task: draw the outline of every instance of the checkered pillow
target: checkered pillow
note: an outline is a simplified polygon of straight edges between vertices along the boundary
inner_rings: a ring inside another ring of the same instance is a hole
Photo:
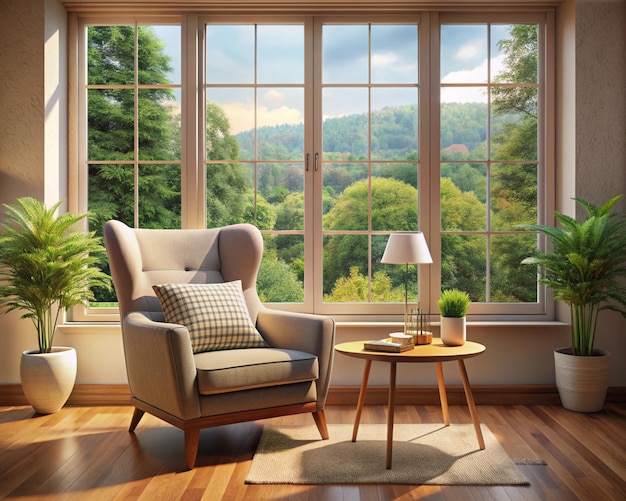
[[[262,347],[268,346],[251,321],[243,296],[241,280],[231,282],[207,284],[166,284],[152,286],[161,304],[167,322],[184,325],[189,330],[193,353],[230,349]]]

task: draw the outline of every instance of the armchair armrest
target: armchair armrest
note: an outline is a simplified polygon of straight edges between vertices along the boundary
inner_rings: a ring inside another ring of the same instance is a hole
[[[191,419],[201,416],[197,383],[197,374],[187,328],[181,325],[164,323],[152,320],[146,312],[132,312],[123,318],[122,329],[127,372],[131,395],[182,419]]]
[[[335,327],[334,318],[318,315],[298,313],[273,310],[264,307],[259,310],[257,318],[257,328],[267,342],[272,346],[278,348],[297,350],[317,355],[319,365],[319,378],[317,386],[318,396],[318,409],[323,409],[329,386],[334,357]]]

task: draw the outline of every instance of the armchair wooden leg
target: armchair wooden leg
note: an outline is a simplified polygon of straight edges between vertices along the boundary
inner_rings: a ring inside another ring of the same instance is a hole
[[[322,439],[326,440],[329,439],[329,435],[325,415],[323,410],[318,410],[320,411],[313,412],[312,415],[319,431]]]
[[[199,428],[184,429],[185,447],[186,465],[187,469],[192,470],[195,466],[198,451],[200,430]]]
[[[131,421],[129,429],[129,432],[134,432],[138,424],[143,416],[145,412],[145,411],[135,408],[134,411]]]

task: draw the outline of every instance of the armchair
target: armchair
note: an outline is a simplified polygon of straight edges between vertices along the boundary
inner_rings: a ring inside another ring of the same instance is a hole
[[[132,404],[135,408],[129,430],[133,433],[145,411],[184,431],[186,465],[190,470],[195,466],[200,430],[209,427],[299,413],[311,412],[322,439],[328,438],[324,409],[333,361],[335,322],[329,317],[272,310],[262,304],[256,292],[256,280],[263,250],[263,241],[260,231],[252,225],[242,224],[203,230],[173,230],[133,229],[121,222],[112,220],[104,225],[104,237],[113,280],[119,303],[126,366]],[[250,319],[267,346],[194,352],[189,329],[184,325],[166,322],[166,316],[152,286],[159,284],[215,284],[241,281],[241,288]]]

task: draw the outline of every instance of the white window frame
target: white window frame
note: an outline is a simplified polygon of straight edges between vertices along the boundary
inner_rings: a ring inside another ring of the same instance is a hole
[[[540,57],[539,79],[544,82],[538,97],[543,115],[539,120],[539,181],[538,220],[543,223],[555,207],[555,23],[553,10],[537,8],[533,13],[524,8],[519,12],[496,13],[489,9],[485,12],[419,12],[419,5],[411,13],[412,19],[419,19],[419,86],[420,214],[429,214],[428,218],[420,217],[420,230],[425,233],[435,263],[420,268],[420,296],[429,298],[423,306],[432,313],[436,313],[436,301],[441,287],[440,270],[439,143],[439,62],[430,55],[438,53],[438,34],[440,24],[454,22],[536,22],[541,26],[539,43]],[[204,21],[208,19],[247,22],[267,22],[310,17],[291,13],[264,15],[192,12],[170,13],[176,9],[174,2],[166,15],[155,15],[142,13],[114,16],[108,12],[70,15],[69,32],[70,103],[69,108],[69,209],[75,212],[85,212],[87,208],[87,174],[81,166],[85,165],[86,129],[84,81],[86,77],[84,44],[79,40],[86,26],[92,24],[180,24],[182,32],[182,132],[183,136],[181,186],[182,228],[202,228],[206,220],[204,188],[204,103],[203,80]],[[320,269],[322,263],[321,190],[318,181],[305,182],[305,212],[308,216],[305,226],[305,241],[313,243],[305,247],[305,261],[312,264],[305,269],[305,303],[272,305],[277,308],[331,314],[339,320],[361,320],[381,321],[400,320],[404,304],[323,304]],[[472,304],[470,318],[476,320],[538,321],[554,319],[554,305],[551,293],[538,286],[539,302],[531,304]],[[117,309],[93,309],[77,307],[71,311],[70,321],[109,322],[120,321]],[[319,116],[320,91],[309,72],[305,77],[305,84],[312,94],[305,97],[306,106],[313,107],[314,116]],[[345,20],[379,22],[385,19],[383,14],[371,15],[358,12],[359,1],[354,4],[356,14],[345,15]],[[305,140],[305,152],[321,152],[321,128]],[[336,14],[321,12],[312,25],[316,31],[324,19],[338,19]],[[311,169],[306,175],[314,176],[315,172]]]

